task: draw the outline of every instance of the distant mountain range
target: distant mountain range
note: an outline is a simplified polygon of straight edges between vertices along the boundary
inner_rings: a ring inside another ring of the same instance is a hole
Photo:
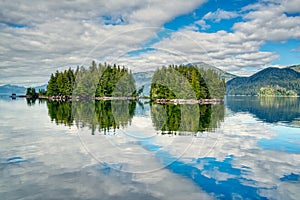
[[[193,63],[187,64],[189,66],[196,66],[200,68],[206,69],[210,69],[219,73],[220,77],[224,78],[227,81],[226,84],[227,87],[226,92],[227,95],[256,95],[259,91],[261,87],[272,86],[277,85],[287,89],[296,91],[300,96],[300,65],[295,65],[280,69],[271,67],[258,72],[249,77],[241,77],[231,74],[211,65],[201,62]],[[141,72],[133,73],[134,78],[138,89],[144,85],[144,95],[150,95],[150,90],[152,77],[156,71],[148,71],[146,72]],[[0,94],[9,94],[15,93],[18,95],[22,95],[26,93],[26,87],[8,84],[6,85],[0,86]],[[35,87],[36,91],[39,91],[39,89],[47,89],[47,84]]]
[[[261,87],[271,86],[275,86],[277,85],[288,90],[294,90],[299,96],[300,92],[300,73],[295,70],[299,70],[299,65],[280,69],[281,68],[276,68],[270,67],[256,73],[249,77],[237,77],[231,80],[226,83],[227,88],[226,89],[226,94],[231,95],[257,95]]]
[[[10,94],[14,93],[18,95],[25,95],[26,93],[26,87],[14,85],[8,84],[0,86],[0,94],[3,95],[12,95]],[[36,91],[39,91],[39,89],[45,89],[47,88],[47,84],[46,84],[39,86],[35,87]]]

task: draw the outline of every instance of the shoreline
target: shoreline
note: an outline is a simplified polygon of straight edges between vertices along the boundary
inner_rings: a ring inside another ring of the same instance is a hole
[[[50,101],[66,102],[67,101],[71,102],[74,101],[90,101],[97,100],[97,101],[101,100],[105,101],[114,100],[120,100],[124,101],[128,100],[151,99],[148,97],[144,97],[146,96],[140,97],[80,97],[78,96],[73,98],[72,96],[40,96],[36,98],[35,99],[46,99]],[[174,105],[181,104],[220,104],[224,103],[224,99],[198,99],[200,100],[194,99],[154,99],[156,100],[151,100],[152,102],[160,104],[176,104]],[[34,99],[34,97],[24,95],[20,95],[16,97]]]
[[[153,100],[153,102],[161,104],[176,104],[174,105],[181,104],[220,104],[224,103],[224,100],[222,99],[198,99],[200,100],[194,99],[155,99],[157,100]]]

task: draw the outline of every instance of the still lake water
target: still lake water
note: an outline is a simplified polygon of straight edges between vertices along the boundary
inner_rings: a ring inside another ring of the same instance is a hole
[[[227,97],[224,105],[203,106],[193,105],[161,105],[144,102],[115,101],[82,102],[66,103],[30,101],[23,99],[12,100],[2,96],[0,100],[0,199],[181,199],[300,199],[300,98]]]

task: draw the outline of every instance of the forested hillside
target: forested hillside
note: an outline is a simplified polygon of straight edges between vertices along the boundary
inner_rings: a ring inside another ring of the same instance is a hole
[[[299,95],[300,93],[300,73],[292,69],[288,68],[282,68],[284,69],[276,68],[267,68],[249,77],[238,77],[231,80],[227,82],[226,94],[231,95],[257,95],[262,87],[273,87],[277,86],[285,89],[293,91]]]

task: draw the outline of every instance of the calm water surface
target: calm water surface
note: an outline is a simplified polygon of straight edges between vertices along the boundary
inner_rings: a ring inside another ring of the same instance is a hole
[[[12,100],[6,97],[1,97],[0,105],[0,199],[300,199],[300,98],[292,98],[227,97],[224,105],[162,105],[145,102],[115,101],[79,102],[67,103],[32,101],[22,99]]]

